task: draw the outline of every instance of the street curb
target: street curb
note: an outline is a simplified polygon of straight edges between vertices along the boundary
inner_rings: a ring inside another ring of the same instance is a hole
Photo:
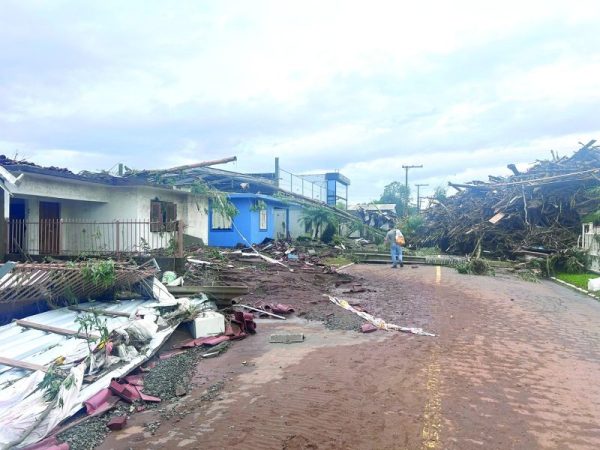
[[[596,300],[600,300],[600,296],[596,295],[591,292],[574,285],[566,282],[555,277],[550,277],[551,280],[558,283],[568,287],[574,289],[595,299]]]

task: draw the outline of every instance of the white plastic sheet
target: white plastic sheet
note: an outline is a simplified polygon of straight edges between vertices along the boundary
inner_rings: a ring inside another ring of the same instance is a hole
[[[435,336],[435,334],[425,331],[421,328],[413,327],[404,327],[388,323],[381,318],[377,318],[363,311],[359,311],[351,306],[347,301],[338,299],[332,296],[326,295],[333,303],[360,316],[378,328],[389,331],[399,331],[424,336]]]
[[[25,446],[37,442],[45,437],[53,428],[70,415],[70,412],[77,403],[82,384],[85,368],[85,363],[71,369],[68,376],[63,383],[55,400],[48,402],[44,399],[44,391],[35,388],[44,379],[44,372],[38,371],[18,381],[9,388],[0,393],[0,405],[4,406],[0,410],[0,449],[6,449],[16,446]]]

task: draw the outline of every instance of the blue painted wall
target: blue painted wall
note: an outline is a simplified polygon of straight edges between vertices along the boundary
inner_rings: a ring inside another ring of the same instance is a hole
[[[274,238],[275,231],[274,216],[274,207],[285,207],[282,203],[276,200],[271,197],[258,194],[231,194],[229,198],[239,211],[238,215],[234,217],[233,222],[237,228],[251,244],[259,244],[266,238]],[[242,244],[247,245],[234,226],[228,230],[216,230],[212,229],[212,204],[209,208],[209,221],[208,246],[227,247],[234,247],[238,244]],[[257,200],[263,200],[267,206],[267,226],[266,230],[260,230],[259,227],[260,222],[259,211],[251,211]]]

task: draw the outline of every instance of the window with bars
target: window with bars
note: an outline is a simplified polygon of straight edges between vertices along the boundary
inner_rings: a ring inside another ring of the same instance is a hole
[[[177,204],[173,202],[169,202],[157,200],[151,200],[150,219],[150,231],[154,232],[176,231],[177,211]]]
[[[211,217],[211,229],[216,230],[232,230],[232,219],[226,215],[220,212],[213,209]]]
[[[259,230],[263,230],[261,231],[267,230],[268,226],[267,217],[267,209],[261,209],[259,212]]]

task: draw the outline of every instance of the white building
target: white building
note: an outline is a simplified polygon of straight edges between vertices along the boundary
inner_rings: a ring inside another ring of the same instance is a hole
[[[2,223],[2,242],[4,253],[38,255],[68,255],[118,253],[145,254],[156,249],[166,249],[174,254],[183,243],[183,239],[208,242],[208,199],[169,186],[154,184],[103,174],[78,175],[64,169],[48,168],[13,161],[0,157],[0,178],[4,192],[0,203],[5,219]]]
[[[580,240],[580,247],[588,251],[591,260],[591,264],[590,268],[595,272],[600,273],[600,226],[596,226],[592,223],[584,223],[582,226],[582,234]]]

